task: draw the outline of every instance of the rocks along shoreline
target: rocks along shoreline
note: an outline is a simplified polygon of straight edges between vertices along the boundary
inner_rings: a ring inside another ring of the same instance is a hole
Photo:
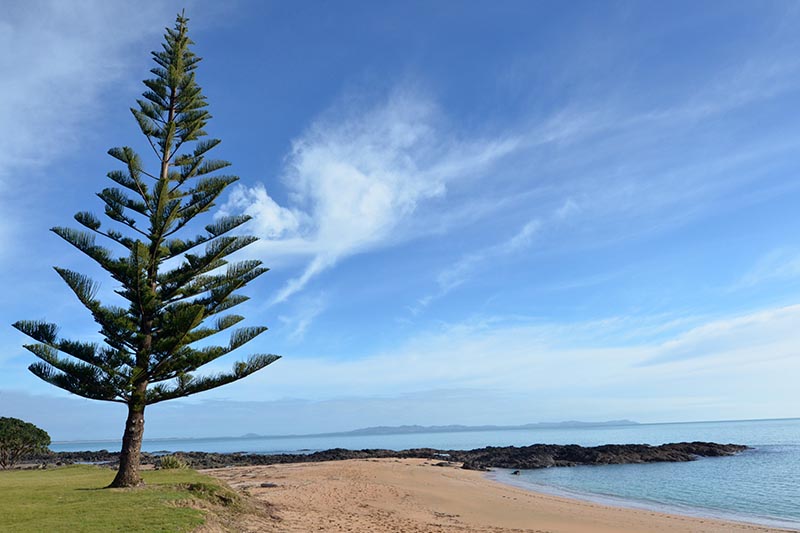
[[[142,464],[157,464],[161,455],[178,455],[191,467],[196,469],[331,461],[353,459],[392,458],[415,458],[435,460],[443,464],[461,463],[463,469],[478,470],[487,470],[492,468],[531,469],[569,466],[691,461],[701,457],[717,457],[734,455],[749,448],[743,445],[706,442],[682,442],[654,446],[643,444],[612,444],[590,447],[571,445],[534,444],[529,446],[486,447],[470,450],[443,450],[428,448],[417,448],[398,451],[383,449],[350,450],[339,448],[307,453],[277,454],[193,452],[141,453]],[[43,465],[57,465],[81,463],[102,464],[112,466],[118,463],[119,452],[101,451],[57,452],[28,457],[25,462]]]

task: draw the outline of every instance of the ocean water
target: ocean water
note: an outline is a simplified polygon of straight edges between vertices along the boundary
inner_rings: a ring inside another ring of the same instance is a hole
[[[593,445],[639,443],[657,445],[662,443],[699,440],[749,445],[753,449],[732,457],[706,458],[687,463],[661,463],[638,465],[583,466],[522,471],[518,477],[500,469],[492,475],[495,479],[527,488],[616,505],[754,522],[800,530],[800,419],[737,421],[616,426],[386,435],[182,439],[144,440],[144,451],[186,451],[276,453],[307,452],[338,447],[352,449],[378,448],[397,449],[428,447],[443,449],[469,449],[487,446],[528,445],[537,443]],[[120,449],[117,441],[54,443],[51,448],[57,451]]]
[[[668,441],[697,440],[742,443],[754,448],[732,457],[701,458],[694,462],[587,466],[526,470],[515,476],[503,469],[492,474],[495,479],[525,488],[617,506],[652,509],[668,512],[758,523],[800,531],[800,420],[753,421],[663,425],[637,428],[643,433],[629,432],[643,437],[642,442],[657,444]],[[662,431],[676,437],[666,437]]]
[[[492,473],[494,479],[524,488],[616,506],[651,509],[667,512],[742,521],[800,530],[800,490],[797,483],[800,478],[800,451],[797,446],[763,446],[732,458],[703,458],[691,463],[660,463],[645,465],[582,466],[571,468],[555,468],[533,471],[522,471],[519,476],[512,476],[507,469]]]

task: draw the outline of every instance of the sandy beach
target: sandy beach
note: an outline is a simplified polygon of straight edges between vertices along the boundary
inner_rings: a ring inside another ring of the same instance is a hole
[[[211,469],[204,472],[223,480],[236,489],[269,506],[268,516],[254,517],[237,526],[244,531],[307,532],[439,532],[616,533],[700,533],[774,532],[783,530],[760,526],[665,514],[642,510],[616,508],[527,491],[490,480],[480,472],[462,470],[456,466],[435,466],[434,462],[421,459],[370,459],[312,463]]]

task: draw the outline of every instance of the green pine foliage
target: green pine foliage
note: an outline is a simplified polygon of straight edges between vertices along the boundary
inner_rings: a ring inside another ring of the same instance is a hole
[[[246,377],[279,359],[275,354],[257,354],[235,364],[229,373],[197,375],[195,371],[249,342],[267,329],[263,326],[234,329],[227,344],[196,346],[199,341],[236,326],[244,317],[225,313],[248,298],[236,292],[267,270],[258,260],[228,263],[227,257],[254,242],[255,237],[230,234],[250,219],[246,216],[227,216],[205,226],[205,231],[192,237],[187,235],[198,216],[208,212],[225,189],[239,178],[219,172],[231,164],[208,156],[221,141],[207,138],[204,129],[211,116],[194,74],[200,59],[190,49],[186,18],[179,14],[174,28],[167,28],[161,50],[151,53],[156,65],[151,71],[154,77],[143,82],[147,89],[131,111],[155,155],[154,164],[146,165],[144,159],[128,146],[113,148],[108,152],[122,167],[107,174],[113,185],[98,193],[111,224],[105,227],[94,213],[78,212],[74,218],[84,229],[56,227],[51,230],[97,263],[118,285],[117,293],[128,302],[125,307],[104,304],[97,298],[98,284],[84,274],[59,267],[55,269],[100,326],[103,344],[60,338],[57,325],[39,321],[19,321],[13,326],[37,342],[24,346],[40,359],[28,369],[48,383],[87,398],[129,404],[129,408],[143,411],[144,406],[205,391]],[[120,256],[98,242],[98,236],[124,251]]]

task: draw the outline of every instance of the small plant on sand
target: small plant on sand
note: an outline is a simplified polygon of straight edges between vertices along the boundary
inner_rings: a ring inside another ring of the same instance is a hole
[[[19,459],[29,454],[47,452],[51,439],[47,432],[32,424],[16,418],[0,417],[0,468],[6,469],[11,467],[19,461]]]
[[[178,455],[164,455],[157,460],[156,464],[156,468],[164,470],[173,469],[183,469],[188,468],[188,463],[184,460]]]
[[[210,210],[222,192],[239,178],[215,174],[230,163],[206,157],[221,141],[207,138],[204,129],[211,116],[194,74],[200,60],[190,49],[186,17],[179,15],[173,28],[167,28],[161,49],[152,53],[155,66],[150,70],[154,77],[143,82],[147,89],[131,111],[155,158],[148,164],[129,146],[113,148],[107,152],[123,166],[107,174],[114,185],[98,193],[112,226],[104,228],[99,217],[83,210],[73,218],[86,229],[56,227],[51,230],[97,263],[116,283],[115,293],[124,299],[124,306],[102,304],[98,297],[99,284],[83,274],[57,266],[56,270],[99,325],[103,344],[60,338],[56,324],[39,321],[19,321],[14,326],[37,342],[24,346],[41,360],[28,367],[38,378],[82,397],[125,404],[128,408],[118,472],[110,487],[130,487],[143,483],[139,473],[145,406],[209,390],[246,377],[279,359],[277,355],[259,354],[234,364],[228,373],[196,375],[194,371],[244,345],[267,329],[260,326],[235,329],[225,345],[209,345],[204,340],[241,322],[244,316],[223,313],[249,299],[235,292],[266,271],[256,259],[228,264],[227,257],[254,242],[256,237],[229,234],[250,219],[246,216],[225,216],[202,228],[196,218]],[[96,243],[97,235],[116,246],[121,256]]]

